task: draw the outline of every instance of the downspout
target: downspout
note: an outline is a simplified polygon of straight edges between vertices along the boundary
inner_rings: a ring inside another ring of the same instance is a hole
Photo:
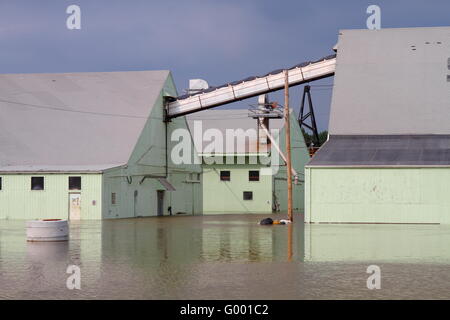
[[[171,120],[168,116],[168,106],[170,102],[174,100],[174,98],[169,96],[163,96],[163,104],[164,108],[163,109],[164,115],[165,135],[165,178],[168,179],[168,149],[168,123],[172,121]],[[169,201],[170,215],[172,215],[172,193],[169,193]],[[163,208],[163,216],[165,210]]]
[[[168,136],[168,121],[165,121],[165,178],[168,178],[168,140],[167,142]]]
[[[164,121],[163,119],[165,126],[165,178],[168,178],[168,128],[168,123],[172,121],[171,120],[168,116],[168,106],[170,102],[175,100],[175,98],[173,97],[167,96],[163,96],[164,114]]]

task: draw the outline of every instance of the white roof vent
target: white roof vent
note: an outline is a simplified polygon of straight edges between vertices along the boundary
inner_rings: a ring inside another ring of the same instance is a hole
[[[205,80],[201,79],[190,79],[189,82],[189,93],[195,93],[209,88],[209,84]]]

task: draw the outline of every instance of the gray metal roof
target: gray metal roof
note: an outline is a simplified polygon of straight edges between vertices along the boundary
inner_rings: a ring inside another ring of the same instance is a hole
[[[448,63],[450,56],[450,27],[433,27],[431,28],[407,28],[372,30],[344,30],[340,32],[338,44],[337,61],[330,117],[329,130],[330,134],[339,135],[354,134],[358,135],[401,134],[450,134],[450,68]]]
[[[231,154],[235,154],[254,153],[258,152],[257,139],[247,139],[245,147],[241,145],[239,149],[236,142],[233,148],[225,143],[226,130],[229,129],[234,130],[241,129],[245,131],[249,129],[257,130],[257,120],[249,117],[249,110],[245,109],[209,109],[186,116],[191,134],[194,134],[194,121],[200,121],[203,133],[209,129],[215,129],[220,131],[224,138],[223,149],[221,150],[216,150],[216,153]],[[284,119],[269,119],[269,129],[282,129],[284,125]],[[196,148],[199,153],[203,153],[204,148],[212,142],[203,140],[202,146],[196,145]]]
[[[330,135],[329,139],[313,157],[307,165],[312,167],[323,166],[349,166],[353,167],[358,166],[366,166],[370,167],[379,166],[385,167],[394,166],[450,166],[450,135],[346,135],[336,136]]]
[[[168,71],[138,71],[132,72],[77,73],[57,74],[0,74],[0,171],[98,171],[127,163],[133,149],[170,72]]]

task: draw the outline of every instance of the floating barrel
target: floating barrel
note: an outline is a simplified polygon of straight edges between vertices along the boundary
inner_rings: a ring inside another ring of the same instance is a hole
[[[27,241],[67,241],[69,238],[69,234],[68,221],[59,219],[46,219],[42,220],[32,220],[26,222],[26,227]]]

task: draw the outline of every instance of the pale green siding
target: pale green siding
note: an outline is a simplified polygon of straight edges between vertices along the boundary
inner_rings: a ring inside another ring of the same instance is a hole
[[[164,190],[164,215],[169,215],[168,206],[172,207],[172,214],[187,214],[192,215],[202,214],[202,199],[200,182],[194,183],[188,181],[189,173],[201,174],[201,166],[197,164],[186,165],[188,164],[176,165],[172,163],[170,151],[177,142],[171,142],[171,135],[174,130],[181,128],[188,130],[186,121],[184,117],[176,118],[166,124],[163,120],[164,116],[163,94],[177,96],[173,81],[170,76],[166,82],[165,86],[152,109],[151,113],[129,160],[127,165],[105,171],[103,182],[103,197],[104,201],[103,218],[120,218],[153,216],[157,216],[157,190]],[[165,177],[171,183],[176,190],[172,191],[165,190],[163,185],[154,176]],[[116,193],[117,201],[115,205],[111,203],[111,193]],[[194,147],[191,150],[196,158]],[[166,142],[168,151],[166,154]]]
[[[278,203],[279,211],[283,213],[287,212],[287,188],[286,167],[281,157],[277,154],[279,166],[274,168],[277,172],[273,175],[264,175],[260,174],[260,182],[249,181],[248,175],[250,170],[260,170],[264,166],[252,164],[236,164],[222,165],[218,164],[212,165],[203,165],[204,174],[203,177],[203,196],[204,214],[250,213],[271,213],[275,203]],[[309,154],[300,128],[296,119],[295,113],[292,113],[290,120],[291,129],[292,165],[299,175],[298,184],[293,184],[293,208],[295,212],[304,212],[304,167],[309,159]],[[220,170],[229,170],[231,173],[231,182],[220,181]],[[280,131],[279,143],[281,150],[285,151],[285,128]],[[243,200],[243,191],[253,191],[253,200]]]
[[[73,192],[81,194],[81,219],[101,219],[101,174],[80,174],[76,173],[72,174],[47,173],[25,174],[0,174],[2,178],[2,190],[0,190],[0,219],[47,219],[51,218],[64,219],[68,219],[69,207],[69,193]],[[80,191],[69,190],[68,185],[68,176],[81,176],[81,180],[82,186]],[[31,190],[31,176],[44,177],[44,190]]]
[[[309,152],[305,143],[303,135],[299,126],[295,112],[291,112],[290,122],[291,136],[291,155],[292,167],[298,172],[298,184],[293,184],[293,208],[295,212],[303,213],[305,208],[304,198],[305,190],[305,164],[310,160]],[[279,172],[274,176],[274,180],[276,195],[280,200],[280,205],[281,212],[287,212],[287,183],[286,179],[287,175],[286,170],[286,166],[282,165],[279,169]],[[285,143],[285,128],[280,133],[280,147],[282,151],[286,150]],[[283,160],[280,158],[279,163],[284,164]]]
[[[268,175],[260,175],[260,181],[249,181],[249,170],[261,170],[261,165],[239,165],[205,165],[203,175],[203,184],[204,214],[211,214],[248,213],[268,213],[272,212],[272,176]],[[220,181],[220,170],[226,170],[230,171],[230,181]],[[243,200],[243,191],[253,191],[253,200]]]
[[[171,160],[170,151],[175,142],[170,139],[172,131],[178,128],[188,129],[184,116],[167,123],[164,122],[164,114],[163,95],[177,96],[172,77],[168,76],[165,85],[153,107],[139,138],[135,143],[133,151],[127,164],[116,168],[107,169],[103,173],[93,174],[35,174],[45,177],[45,191],[31,191],[30,174],[0,174],[3,179],[3,186],[0,192],[0,219],[5,219],[68,218],[69,203],[68,176],[82,176],[81,205],[81,219],[124,218],[142,216],[157,216],[157,190],[164,190],[165,194],[163,207],[164,215],[170,214],[168,208],[172,207],[172,214],[186,214],[193,215],[202,213],[202,204],[201,185],[200,181],[190,181],[189,174],[201,175],[201,168],[200,164],[184,165],[174,165]],[[153,177],[143,177],[152,176],[164,177],[171,183],[176,190],[170,192],[157,180]],[[116,204],[111,203],[111,194],[116,193]],[[193,158],[197,157],[192,146]],[[128,130],[125,126],[116,130]]]
[[[371,223],[450,223],[450,198],[449,194],[450,168],[315,168],[306,169],[307,189],[306,197],[307,208],[305,218],[305,222]]]
[[[143,176],[129,176],[128,181],[126,169],[116,169],[105,172],[104,177],[103,199],[104,205],[103,218],[122,218],[157,216],[157,190],[166,190],[163,186],[157,179],[151,178],[147,178],[141,183]],[[175,187],[176,191],[165,191],[164,202],[164,215],[169,215],[169,206],[171,206],[173,215],[180,214],[197,215],[202,213],[201,200],[201,187],[200,182],[189,182],[185,173],[175,173],[170,173],[167,180]],[[116,204],[111,203],[112,192],[116,194]]]

